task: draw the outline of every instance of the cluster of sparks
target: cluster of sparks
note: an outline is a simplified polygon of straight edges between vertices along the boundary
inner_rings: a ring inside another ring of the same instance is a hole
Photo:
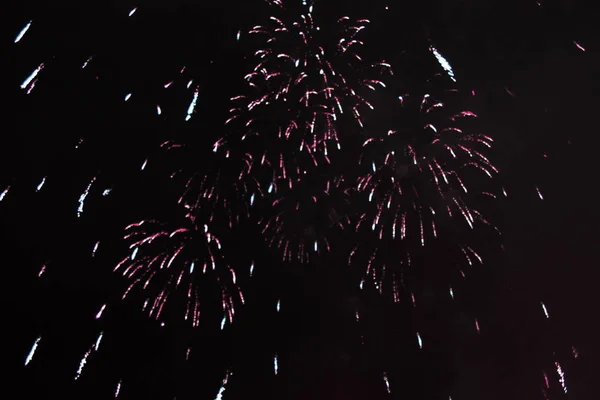
[[[382,77],[392,75],[391,65],[384,61],[373,63],[365,62],[358,51],[363,45],[359,35],[370,22],[342,17],[337,22],[335,35],[315,22],[312,5],[303,4],[302,11],[284,7],[282,0],[269,0],[278,13],[265,24],[252,27],[247,37],[258,37],[260,44],[253,53],[254,67],[244,78],[244,94],[233,97],[222,137],[213,144],[210,172],[191,173],[178,200],[186,213],[184,222],[178,227],[148,219],[127,226],[124,233],[131,252],[113,268],[128,281],[122,300],[136,290],[144,299],[143,310],[156,321],[163,321],[168,303],[184,303],[183,318],[194,327],[199,327],[204,304],[214,304],[214,299],[202,299],[218,293],[222,315],[221,329],[233,321],[236,304],[244,304],[244,295],[237,281],[236,269],[229,264],[216,231],[228,232],[245,219],[255,222],[268,245],[279,252],[283,261],[306,263],[331,250],[331,233],[348,227],[360,238],[349,254],[348,263],[365,269],[359,288],[369,280],[381,294],[389,287],[396,302],[400,300],[400,278],[413,257],[412,250],[434,243],[448,226],[464,225],[471,230],[484,225],[500,232],[475,206],[474,196],[498,197],[490,191],[478,191],[480,180],[470,185],[473,178],[491,180],[499,173],[488,155],[494,143],[492,136],[470,131],[469,122],[478,116],[470,110],[454,111],[433,94],[398,96],[397,108],[416,117],[417,124],[393,126],[383,135],[367,130],[354,171],[336,167],[335,154],[350,146],[340,126],[349,123],[362,132],[367,128],[364,116],[375,109],[365,94],[387,88]],[[466,264],[483,263],[483,257],[468,244],[461,243],[456,248]],[[456,83],[455,71],[435,46],[428,48],[452,82]],[[201,89],[190,80],[186,88],[194,91],[184,119],[188,122],[195,113]],[[30,94],[46,64],[40,63],[22,83],[20,88]],[[94,175],[79,197],[76,215],[82,217],[86,200],[98,178]],[[91,354],[98,350],[103,332],[81,360],[74,379],[78,381]],[[565,371],[558,361],[554,363],[562,390],[567,393]],[[231,372],[227,371],[215,399],[222,400]],[[361,211],[349,216],[345,207],[350,202],[361,205]],[[30,364],[42,337],[36,339],[24,363]],[[33,24],[30,20],[13,41],[20,42]],[[279,375],[278,353],[273,354],[273,374]],[[169,150],[180,146],[167,140],[160,146]],[[421,333],[415,332],[418,349],[424,349]],[[388,374],[382,373],[387,393],[391,392]],[[0,201],[4,200],[10,189],[8,185],[0,194]],[[119,380],[113,397],[118,397],[123,383]],[[46,183],[45,175],[36,187],[38,193]],[[545,303],[541,304],[546,319],[551,318]],[[98,320],[106,309],[105,303],[95,316]],[[475,331],[481,332],[480,322],[474,318]],[[133,93],[127,93],[120,101],[130,101]],[[93,246],[92,257],[96,256],[100,241]],[[549,378],[544,372],[545,388],[549,388]],[[140,169],[145,170],[149,161],[146,157]],[[85,69],[93,57],[89,57],[81,67]],[[416,305],[415,295],[410,292],[411,302]],[[280,313],[280,299],[276,302],[276,311]],[[541,190],[536,186],[537,195],[543,200]],[[102,196],[107,196],[112,189],[105,189]],[[156,104],[157,115],[164,111]],[[456,297],[452,286],[448,295]],[[575,41],[578,50],[586,50]],[[249,276],[255,270],[252,262]],[[357,309],[356,322],[361,320]]]

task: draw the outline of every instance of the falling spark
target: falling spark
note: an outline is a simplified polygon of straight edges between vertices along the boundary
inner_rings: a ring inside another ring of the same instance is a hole
[[[33,88],[35,84],[36,83],[32,83],[39,73],[44,67],[44,63],[41,63],[23,82],[20,87],[24,90],[25,89],[29,86],[29,89],[27,90],[27,94],[29,94]]]
[[[543,302],[541,302],[542,307],[545,315],[548,320],[549,317],[549,313],[547,309],[547,308]]]
[[[3,201],[8,192],[10,188],[10,184],[9,186],[5,188],[5,190],[1,193],[0,194],[0,201]]]
[[[157,112],[157,114],[160,115],[162,114],[162,111],[160,106],[158,105],[156,106]]]
[[[100,333],[95,344],[94,350],[97,351],[98,351],[99,345],[101,341],[103,334],[103,332],[100,332]]]
[[[120,380],[117,385],[114,397],[116,398],[120,395],[119,394],[121,388],[122,380]]]
[[[77,371],[76,375],[74,379],[77,380],[78,380],[87,362],[87,359],[91,353],[91,352],[94,348],[94,346],[92,346],[92,348],[85,353],[80,362],[79,367]]]
[[[575,43],[576,47],[580,49],[580,50],[585,52],[586,50],[585,48],[575,41],[574,40],[574,45]]]
[[[575,346],[572,346],[572,351],[574,359],[577,359],[579,356],[579,354]]]
[[[28,365],[30,361],[31,361],[38,346],[40,339],[41,341],[41,336],[35,340],[35,341],[25,361],[25,365]]]
[[[141,168],[142,171],[146,168],[148,160],[149,159],[145,159],[145,160],[142,165]]]
[[[280,299],[278,299],[276,309],[278,313],[280,311],[280,307],[281,303]]]
[[[15,37],[14,43],[18,43],[23,37],[29,29],[31,25],[32,21],[29,21],[26,25],[19,33],[16,38]]]
[[[46,267],[45,263],[41,268],[38,274],[38,277],[42,277],[41,276],[45,271]]]
[[[133,8],[129,13],[128,16],[130,17],[136,12],[137,8]]]
[[[90,56],[84,63],[82,66],[82,69],[86,68],[90,61],[92,60],[93,56]]]
[[[39,183],[36,189],[36,192],[39,192],[41,190],[45,183],[46,179],[46,177],[43,177],[42,181]]]
[[[480,333],[480,327],[477,319],[475,319],[475,324],[477,332]]]
[[[105,310],[106,304],[104,304],[100,309],[98,313],[97,313],[95,318],[97,319],[101,318],[103,311]]]
[[[456,79],[455,79],[453,70],[451,66],[447,60],[441,55],[435,47],[431,46],[430,45],[430,50],[434,55],[439,63],[442,67],[445,70],[452,81],[456,82]]]
[[[85,200],[88,195],[91,188],[96,179],[94,176],[84,191],[80,196],[79,201],[78,199],[79,204],[77,212],[77,216],[80,217],[82,216]]]
[[[241,32],[239,29],[237,33],[236,40],[238,41],[240,40]]]
[[[274,374],[277,375],[278,373],[278,356],[276,353],[274,356]]]
[[[383,378],[385,383],[388,394],[391,393],[388,377],[386,372],[383,373]]]
[[[224,316],[221,322],[221,330],[223,330],[226,323],[226,316]]]
[[[423,347],[423,345],[421,337],[419,333],[417,333],[417,337],[420,349],[424,348]]]
[[[254,269],[254,262],[252,262],[250,267],[250,271],[249,276],[252,277]]]
[[[197,100],[199,94],[198,87],[196,87],[192,101],[189,106],[187,111],[187,115],[185,120],[188,121],[190,120],[195,109]]]
[[[96,253],[99,246],[99,242],[100,244],[99,240],[98,242],[96,242],[92,251],[92,257],[94,257]]]
[[[543,196],[539,188],[540,187],[535,186],[537,193],[541,200],[544,200]]]
[[[559,380],[563,389],[564,393],[566,394],[568,391],[567,384],[566,386],[565,374],[561,366],[557,360],[555,363],[557,373],[559,376]]]
[[[104,190],[102,195],[104,196],[108,196],[111,193],[112,189],[106,189]]]
[[[131,93],[128,93],[125,97],[125,99],[123,100],[128,101],[130,99],[131,95]]]
[[[225,376],[222,381],[222,385],[218,392],[216,397],[215,400],[222,400],[224,391],[226,390],[226,387],[229,377],[233,374],[228,371],[227,372]]]
[[[449,288],[449,293],[452,299],[454,299],[454,295],[452,287]]]

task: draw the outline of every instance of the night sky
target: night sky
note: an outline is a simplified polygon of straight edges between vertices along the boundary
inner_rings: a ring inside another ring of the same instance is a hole
[[[222,137],[232,98],[243,90],[257,44],[246,32],[256,25],[266,24],[274,9],[261,0],[217,2],[148,0],[142,4],[129,2],[22,2],[8,25],[14,71],[7,79],[16,111],[3,139],[0,175],[0,223],[9,307],[18,317],[6,324],[17,327],[10,363],[19,376],[17,397],[112,399],[119,384],[118,399],[215,399],[226,375],[231,372],[222,398],[325,399],[595,399],[600,352],[596,294],[599,238],[597,97],[600,90],[600,37],[595,26],[599,18],[580,1],[431,0],[418,2],[315,0],[315,17],[327,30],[340,16],[371,20],[361,37],[364,60],[384,60],[392,64],[394,75],[381,78],[388,87],[369,96],[376,109],[365,116],[365,130],[340,120],[339,132],[350,143],[358,143],[369,130],[384,130],[391,90],[417,94],[439,89],[433,75],[449,80],[429,49],[433,45],[450,61],[456,78],[462,106],[477,113],[477,128],[496,140],[490,155],[499,171],[494,184],[509,195],[481,205],[502,234],[493,238],[442,225],[439,229],[452,233],[448,242],[468,240],[483,253],[486,262],[467,268],[464,279],[445,264],[452,263],[441,245],[417,260],[398,304],[370,287],[357,289],[365,265],[348,265],[349,250],[370,240],[346,228],[329,236],[332,249],[304,263],[282,261],[280,252],[267,246],[256,221],[271,212],[268,205],[234,229],[217,227],[228,263],[236,270],[246,305],[236,305],[235,321],[221,329],[221,294],[208,284],[202,295],[213,300],[196,329],[182,319],[183,301],[175,300],[164,310],[165,327],[142,311],[143,293],[120,300],[128,282],[112,268],[131,253],[122,237],[125,226],[146,218],[181,223],[184,214],[176,202],[186,179],[169,177],[173,171],[211,172],[213,143]],[[30,94],[19,86],[42,62],[44,66]],[[103,332],[98,350],[92,350],[79,379],[74,379],[82,358]],[[186,146],[182,153],[166,151],[159,145],[169,139]],[[200,95],[190,121],[184,121],[195,87]],[[344,174],[355,156],[351,145],[340,159]],[[82,215],[78,217],[78,199],[94,178]],[[361,201],[344,205],[351,216],[360,213]],[[23,365],[36,338],[42,338],[30,363]],[[30,20],[32,25],[18,43],[11,43]],[[557,364],[564,373],[567,390],[561,385]],[[274,375],[274,354],[280,370]],[[106,304],[101,319],[95,315]]]

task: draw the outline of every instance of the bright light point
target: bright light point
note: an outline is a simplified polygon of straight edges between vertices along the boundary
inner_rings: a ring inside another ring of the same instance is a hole
[[[1,194],[0,192],[0,201],[2,201],[4,199],[8,192],[10,188],[10,184]]]
[[[40,183],[38,185],[36,189],[36,192],[39,192],[41,190],[45,183],[46,179],[46,177],[44,177]]]
[[[156,106],[157,112],[157,114],[160,115],[162,114],[162,111],[159,105]]]
[[[241,36],[241,32],[239,29],[236,36],[236,40],[239,41]]]
[[[417,337],[420,350],[421,349],[423,348],[423,345],[421,337],[419,333],[417,333]]]
[[[40,340],[41,340],[41,336],[35,340],[35,341],[30,351],[27,356],[25,361],[25,365],[28,365],[32,359],[37,348]]]
[[[579,50],[580,48],[580,50],[585,52],[586,50],[585,48],[575,41],[574,42],[574,43]]]
[[[314,251],[317,252],[318,250],[318,244],[316,240],[314,243]]]
[[[135,247],[131,255],[131,259],[132,261],[134,260],[136,256],[138,251],[138,247]]]
[[[107,196],[111,193],[112,189],[105,189],[102,194],[103,196]]]
[[[128,16],[130,17],[136,12],[137,8],[133,8],[129,13]]]
[[[252,262],[250,268],[250,276],[251,278],[254,270],[254,262]]]
[[[278,356],[276,353],[274,356],[274,374],[277,375],[278,373]]]
[[[128,101],[130,99],[131,95],[131,93],[128,93],[125,97],[125,101]]]
[[[447,60],[441,55],[435,47],[431,46],[430,49],[443,69],[445,70],[452,81],[456,82],[456,79],[455,79],[453,70],[451,66]]]
[[[147,165],[148,159],[146,159],[142,165],[141,168],[142,171],[145,169]]]
[[[16,38],[15,37],[14,43],[18,43],[29,29],[31,25],[32,21],[29,21],[26,25],[19,33]]]
[[[223,330],[226,322],[226,317],[224,316],[221,322],[221,330]]]
[[[256,195],[252,194],[250,200],[250,205],[253,205],[255,196]]]
[[[544,313],[547,319],[549,318],[549,313],[544,303],[542,301],[541,303],[543,310]]]
[[[100,309],[96,315],[95,319],[96,318],[97,319],[101,318],[102,314],[106,307],[106,304],[104,304]]]

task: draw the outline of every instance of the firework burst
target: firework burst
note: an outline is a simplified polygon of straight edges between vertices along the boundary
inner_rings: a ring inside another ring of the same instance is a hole
[[[355,228],[356,232],[365,234],[372,244],[369,256],[362,258],[367,267],[367,275],[374,279],[378,288],[383,286],[382,278],[399,274],[390,272],[386,274],[386,256],[381,260],[383,253],[394,253],[395,265],[410,265],[411,252],[439,239],[440,236],[453,237],[457,229],[473,230],[479,225],[487,225],[495,229],[474,206],[474,200],[483,197],[496,197],[493,193],[480,189],[487,186],[481,182],[497,175],[497,170],[488,158],[493,142],[491,137],[473,132],[473,122],[476,116],[472,111],[453,111],[450,96],[448,102],[439,100],[429,93],[416,97],[407,95],[399,96],[391,115],[397,128],[379,136],[372,136],[365,140],[360,162],[365,172],[358,177],[355,187],[356,200],[365,204],[365,211],[358,216]],[[469,263],[476,253],[467,245],[457,244],[460,251]],[[352,251],[351,261],[360,246]],[[456,95],[456,91],[450,91],[445,94]],[[383,252],[381,246],[390,247]]]
[[[168,301],[175,304],[185,303],[184,318],[195,327],[199,325],[203,297],[212,298],[217,291],[221,298],[221,308],[227,320],[232,323],[236,302],[244,302],[243,294],[237,284],[235,271],[223,259],[221,241],[212,234],[208,226],[197,224],[194,215],[188,214],[185,222],[182,226],[172,229],[165,224],[156,221],[146,220],[130,225],[126,229],[125,239],[130,242],[131,255],[121,261],[115,268],[115,272],[120,272],[130,282],[123,295],[123,299],[136,289],[145,296],[144,309],[152,317],[159,320]],[[215,302],[207,300],[210,305]]]

